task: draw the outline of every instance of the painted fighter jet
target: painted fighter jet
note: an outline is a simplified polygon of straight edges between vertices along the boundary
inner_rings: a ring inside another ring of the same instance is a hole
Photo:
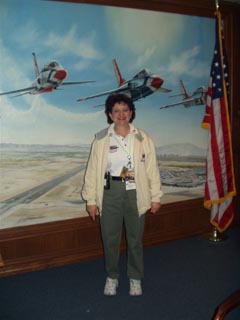
[[[82,98],[80,98],[76,101],[83,101],[94,98],[106,95],[119,93],[127,95],[131,97],[133,101],[136,101],[147,96],[156,92],[162,92],[166,93],[172,91],[168,89],[162,88],[162,85],[164,81],[161,77],[157,75],[153,75],[148,69],[144,69],[139,72],[131,79],[126,81],[122,76],[120,70],[116,61],[114,58],[113,62],[114,70],[117,78],[118,84],[117,88],[106,91]]]
[[[26,94],[31,94],[31,95],[49,92],[51,92],[59,87],[59,86],[64,85],[82,84],[84,83],[95,82],[93,81],[88,81],[68,82],[64,82],[67,76],[67,70],[63,68],[61,64],[56,61],[52,61],[44,65],[42,70],[40,72],[38,65],[35,53],[32,53],[33,57],[34,67],[36,78],[32,85],[28,87],[16,90],[0,93],[0,95],[4,95],[18,93],[20,93],[14,97]]]
[[[175,103],[170,104],[166,105],[160,107],[160,109],[163,109],[179,105],[182,105],[187,108],[193,106],[201,105],[205,105],[206,103],[205,94],[206,96],[206,88],[202,86],[198,88],[193,92],[191,93],[187,93],[187,92],[184,85],[182,80],[180,80],[179,83],[181,93],[176,95],[170,96],[173,97],[182,96],[182,100]]]

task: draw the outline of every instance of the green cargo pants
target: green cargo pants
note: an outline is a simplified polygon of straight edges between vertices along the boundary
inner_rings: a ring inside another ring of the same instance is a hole
[[[139,215],[137,207],[136,194],[136,190],[126,190],[125,182],[112,180],[110,182],[110,189],[104,191],[102,211],[100,220],[102,237],[104,246],[105,266],[108,277],[115,279],[119,278],[119,260],[121,239],[123,224],[125,227],[128,251],[127,274],[129,278],[140,280],[143,276],[144,271],[143,260],[143,250],[142,239],[144,230],[145,218],[145,214],[140,216]]]

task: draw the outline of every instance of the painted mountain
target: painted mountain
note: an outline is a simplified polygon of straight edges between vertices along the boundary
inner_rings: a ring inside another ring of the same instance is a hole
[[[156,148],[156,151],[159,156],[170,156],[189,157],[193,157],[206,158],[206,149],[199,147],[190,143],[179,143],[177,144],[172,144],[159,147]]]

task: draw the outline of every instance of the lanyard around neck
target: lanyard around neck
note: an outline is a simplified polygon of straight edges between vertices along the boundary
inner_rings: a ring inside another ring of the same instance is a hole
[[[128,166],[130,169],[131,167],[131,163],[132,165],[131,160],[132,158],[130,150],[123,145],[122,142],[118,139],[117,135],[113,135],[114,138],[117,143],[122,149],[125,153],[127,157],[128,161],[127,167]]]

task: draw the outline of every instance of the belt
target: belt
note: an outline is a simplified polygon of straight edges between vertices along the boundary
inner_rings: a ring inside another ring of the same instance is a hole
[[[122,181],[122,182],[126,180],[125,179],[119,176],[111,176],[112,181],[113,180]]]

